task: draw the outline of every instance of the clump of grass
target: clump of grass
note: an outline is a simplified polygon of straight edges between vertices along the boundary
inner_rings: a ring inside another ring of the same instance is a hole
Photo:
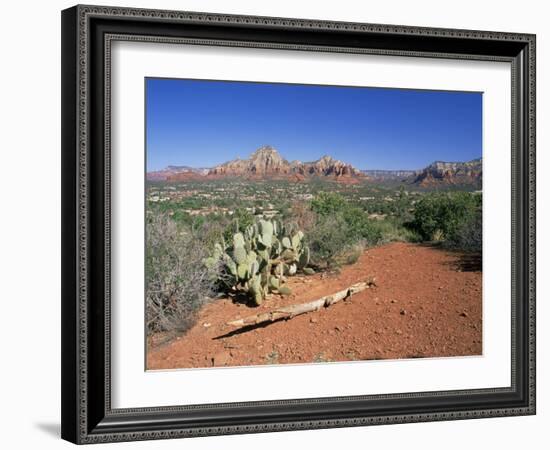
[[[420,242],[421,238],[417,232],[398,220],[393,218],[388,218],[376,221],[375,225],[379,231],[381,235],[380,243],[399,242]]]
[[[278,352],[274,350],[272,352],[265,356],[266,365],[267,364],[271,365],[275,364],[279,364],[279,358],[280,356]]]
[[[312,361],[315,363],[320,363],[333,362],[334,360],[329,357],[323,352],[316,354]]]

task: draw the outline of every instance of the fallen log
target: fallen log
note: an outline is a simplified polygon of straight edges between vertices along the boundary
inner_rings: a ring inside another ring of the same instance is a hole
[[[305,303],[291,305],[275,309],[270,311],[247,317],[230,321],[226,325],[237,326],[244,326],[255,325],[267,322],[272,322],[284,319],[289,320],[296,316],[310,312],[317,311],[324,307],[328,307],[342,300],[345,300],[354,294],[362,291],[374,285],[376,280],[372,278],[364,282],[357,283],[345,289],[313,301]]]

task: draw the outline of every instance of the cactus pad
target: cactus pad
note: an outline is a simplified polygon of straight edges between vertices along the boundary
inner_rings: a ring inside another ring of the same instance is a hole
[[[216,264],[221,263],[225,269],[225,273],[233,276],[222,280],[224,284],[234,289],[247,292],[253,302],[258,305],[262,303],[269,291],[275,291],[288,296],[291,292],[288,287],[283,285],[287,276],[293,276],[299,269],[308,275],[315,272],[307,267],[310,256],[309,248],[304,243],[304,233],[293,223],[284,225],[276,220],[262,219],[248,226],[243,232],[239,232],[239,226],[237,221],[233,221],[233,229],[232,242],[226,244],[223,239],[215,244],[211,256],[202,261],[207,266],[212,267]]]

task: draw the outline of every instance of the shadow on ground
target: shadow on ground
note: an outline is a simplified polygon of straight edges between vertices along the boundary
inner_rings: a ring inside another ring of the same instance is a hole
[[[482,255],[478,253],[466,253],[456,252],[457,260],[446,264],[450,265],[454,269],[458,271],[465,272],[482,272]]]
[[[241,334],[260,328],[264,328],[274,323],[275,323],[275,321],[273,322],[265,322],[257,324],[248,325],[238,329],[236,329],[227,333],[212,338],[213,340],[217,340],[226,338],[234,336]],[[282,320],[284,319],[279,319]]]
[[[451,253],[456,256],[457,260],[452,262],[446,263],[455,270],[465,272],[482,272],[482,253],[474,253],[446,248],[439,242],[425,242],[425,243],[416,244],[426,248],[436,249]]]
[[[467,255],[462,255],[460,259],[458,264],[462,270],[462,271],[467,272],[478,272],[482,270],[482,258],[481,254],[469,254]]]
[[[61,427],[59,423],[38,423],[34,425],[37,427],[35,428],[37,428],[46,434],[47,434],[53,437],[59,438],[61,435]]]

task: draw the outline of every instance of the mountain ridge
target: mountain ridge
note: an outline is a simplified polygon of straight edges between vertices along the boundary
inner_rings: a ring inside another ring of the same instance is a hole
[[[359,170],[350,164],[334,158],[327,154],[314,161],[303,162],[298,160],[288,161],[273,147],[269,145],[264,145],[251,153],[249,157],[244,159],[236,158],[210,168],[195,168],[188,166],[171,165],[161,170],[147,173],[147,179],[151,181],[172,181],[176,182],[195,181],[205,181],[214,179],[233,178],[241,178],[251,180],[271,179],[276,180],[285,180],[297,182],[315,179],[320,179],[353,184],[366,180],[375,181],[382,181],[393,180],[423,187],[433,187],[451,185],[471,185],[480,189],[482,182],[482,157],[464,162],[455,162],[435,161],[420,170]]]
[[[237,177],[249,179],[287,179],[293,181],[303,181],[310,178],[319,177],[336,181],[350,183],[357,182],[361,179],[366,178],[361,172],[350,164],[336,159],[329,155],[325,155],[315,161],[309,162],[294,161],[290,162],[281,156],[275,148],[268,145],[256,149],[247,159],[237,158],[211,168],[205,176],[209,179],[232,177]],[[189,177],[189,173],[183,172],[168,176],[167,181],[184,181]]]
[[[435,161],[423,169],[415,173],[409,180],[413,184],[425,187],[441,185],[471,185],[481,189],[482,181],[482,158],[477,158],[466,162],[453,162]]]

